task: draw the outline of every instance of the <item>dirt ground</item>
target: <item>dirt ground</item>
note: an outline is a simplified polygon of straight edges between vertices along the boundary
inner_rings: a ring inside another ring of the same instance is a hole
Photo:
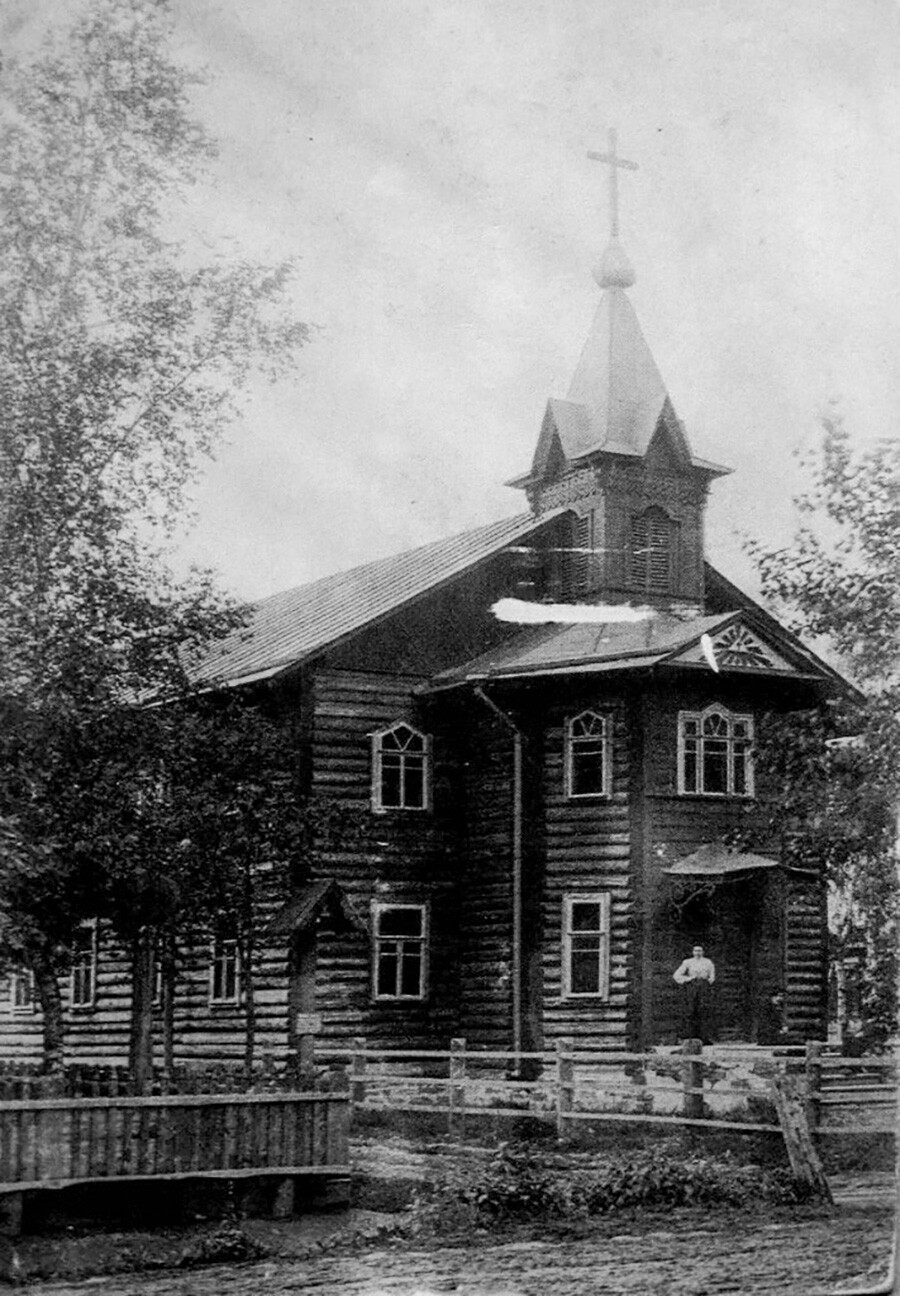
[[[720,1293],[747,1293],[756,1296],[822,1296],[852,1282],[869,1285],[887,1270],[893,1209],[872,1204],[840,1206],[831,1211],[795,1211],[792,1218],[680,1211],[640,1223],[622,1220],[585,1233],[498,1241],[484,1234],[461,1247],[420,1247],[398,1242],[326,1250],[303,1259],[291,1258],[289,1244],[280,1256],[247,1264],[219,1265],[197,1271],[119,1276],[90,1280],[89,1284],[41,1283],[31,1289],[45,1296],[84,1296],[88,1289],[124,1296],[260,1296],[314,1291],[317,1296],[430,1296],[449,1291],[464,1296],[638,1296],[716,1296]]]
[[[844,1285],[868,1287],[886,1271],[894,1228],[895,1184],[892,1171],[864,1168],[830,1174],[835,1206],[631,1211],[594,1220],[497,1236],[482,1231],[464,1239],[464,1245],[426,1244],[397,1235],[402,1210],[416,1181],[433,1172],[444,1158],[485,1156],[487,1149],[426,1146],[421,1141],[378,1137],[354,1146],[354,1162],[361,1177],[354,1210],[310,1214],[290,1221],[244,1220],[238,1228],[209,1221],[200,1227],[146,1232],[56,1234],[21,1238],[11,1275],[44,1296],[83,1296],[92,1289],[118,1296],[269,1296],[312,1290],[319,1296],[427,1296],[452,1290],[462,1296],[566,1296],[588,1292],[597,1296],[715,1296],[719,1293],[795,1293],[799,1296],[824,1296]]]

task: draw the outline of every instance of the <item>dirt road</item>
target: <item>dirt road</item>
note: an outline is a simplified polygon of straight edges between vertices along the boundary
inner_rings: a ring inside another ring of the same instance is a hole
[[[297,1292],[314,1292],[316,1296],[431,1296],[452,1291],[461,1296],[583,1296],[716,1296],[720,1293],[747,1293],[753,1296],[823,1296],[854,1278],[871,1282],[887,1268],[893,1211],[884,1205],[858,1205],[787,1222],[757,1217],[677,1213],[648,1230],[624,1223],[607,1228],[602,1235],[571,1239],[492,1243],[490,1237],[476,1238],[468,1246],[422,1249],[405,1243],[326,1253],[307,1260],[282,1259],[237,1266],[218,1266],[200,1271],[112,1277],[84,1284],[45,1283],[29,1288],[37,1296],[84,1296],[93,1291],[123,1296],[283,1296]]]

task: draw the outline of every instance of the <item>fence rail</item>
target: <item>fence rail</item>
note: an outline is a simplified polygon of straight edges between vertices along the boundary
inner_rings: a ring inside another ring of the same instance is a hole
[[[39,1100],[57,1097],[86,1098],[129,1096],[133,1094],[133,1083],[128,1068],[123,1066],[71,1064],[55,1074],[42,1074],[33,1063],[0,1062],[0,1101]],[[283,1067],[258,1066],[249,1073],[241,1064],[180,1064],[168,1072],[158,1071],[153,1077],[151,1091],[154,1095],[233,1094],[252,1092],[295,1092],[298,1088],[297,1076]]]
[[[240,1178],[252,1175],[346,1175],[349,1171],[349,1102],[345,1093],[286,1093],[282,1094],[246,1094],[26,1100],[0,1102],[0,1194],[103,1180],[208,1177]]]
[[[574,1123],[609,1120],[773,1132],[780,1130],[772,1086],[776,1077],[790,1076],[799,1087],[810,1128],[818,1134],[880,1133],[896,1131],[896,1060],[891,1056],[854,1059],[831,1056],[823,1044],[783,1050],[701,1048],[698,1041],[686,1041],[680,1051],[633,1053],[592,1050],[561,1039],[552,1051],[525,1053],[469,1049],[464,1039],[454,1039],[449,1050],[374,1049],[361,1037],[348,1048],[320,1050],[316,1058],[341,1064],[348,1070],[351,1102],[355,1108],[443,1114],[451,1131],[469,1116],[533,1117],[554,1123],[561,1134]]]

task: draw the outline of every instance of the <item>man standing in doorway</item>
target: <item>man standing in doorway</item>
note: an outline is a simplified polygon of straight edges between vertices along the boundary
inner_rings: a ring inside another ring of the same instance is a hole
[[[684,1014],[686,1038],[700,1039],[705,1045],[712,1044],[712,1013],[711,992],[715,979],[715,964],[705,956],[703,945],[694,945],[691,956],[683,961],[672,976],[675,982],[684,987]]]

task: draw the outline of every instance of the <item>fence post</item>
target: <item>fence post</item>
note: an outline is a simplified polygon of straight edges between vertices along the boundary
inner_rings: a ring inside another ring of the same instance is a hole
[[[817,1195],[829,1202],[834,1200],[807,1121],[804,1107],[797,1092],[796,1082],[785,1072],[771,1077],[772,1093],[777,1110],[788,1156],[794,1177],[809,1185]]]
[[[566,1115],[572,1111],[574,1094],[574,1063],[572,1057],[574,1042],[570,1037],[556,1039],[556,1070],[557,1104],[556,1120],[558,1137],[564,1137]]]
[[[350,1094],[351,1107],[355,1107],[363,1104],[365,1100],[365,1088],[366,1058],[365,1053],[366,1041],[365,1037],[354,1037],[353,1042],[353,1050],[351,1062],[351,1074],[352,1080]]]
[[[683,1081],[683,1105],[685,1117],[689,1119],[701,1119],[703,1115],[703,1064],[698,1060],[702,1052],[702,1042],[698,1039],[685,1039],[682,1044],[683,1063],[682,1067]]]
[[[807,1041],[805,1060],[806,1064],[805,1071],[806,1092],[805,1096],[806,1118],[810,1131],[814,1134],[818,1132],[821,1119],[821,1100],[823,1071],[822,1060],[823,1044],[818,1041]]]
[[[448,1110],[448,1134],[457,1130],[463,1134],[465,1119],[463,1111],[466,1099],[466,1058],[465,1054],[466,1042],[464,1038],[452,1038],[450,1042]],[[459,1112],[459,1119],[457,1122],[457,1112]]]

